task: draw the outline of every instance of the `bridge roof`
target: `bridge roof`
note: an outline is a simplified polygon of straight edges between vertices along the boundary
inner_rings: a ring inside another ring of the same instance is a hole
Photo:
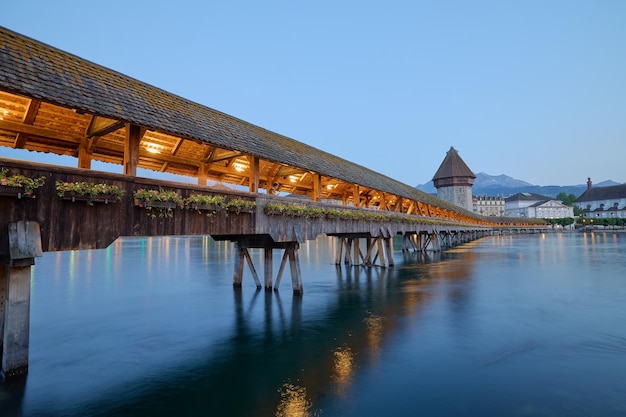
[[[0,122],[0,145],[77,156],[80,144],[97,130],[98,122],[102,127],[100,140],[94,143],[94,159],[119,163],[125,137],[121,131],[126,122],[146,128],[147,147],[152,146],[165,150],[162,155],[140,154],[140,167],[195,176],[200,165],[210,165],[209,178],[220,178],[226,182],[243,184],[249,177],[231,168],[238,155],[259,157],[268,168],[262,175],[268,179],[296,171],[303,176],[311,172],[344,182],[345,188],[353,184],[479,218],[474,214],[379,173],[303,143],[186,99],[22,35],[0,27],[0,94],[0,111],[4,104],[5,117]],[[41,107],[37,116],[29,116],[34,100]]]

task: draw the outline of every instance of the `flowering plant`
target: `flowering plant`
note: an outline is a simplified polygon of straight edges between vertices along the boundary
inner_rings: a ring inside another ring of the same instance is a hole
[[[210,217],[215,214],[222,209],[225,205],[225,197],[220,195],[213,195],[193,194],[184,200],[184,206],[188,209],[192,209],[198,211],[200,214],[204,209],[206,212],[206,216]]]
[[[119,188],[118,186],[101,183],[81,182],[70,182],[56,181],[55,185],[58,197],[64,197],[68,193],[73,196],[83,196],[88,197],[87,204],[93,205],[95,199],[96,199],[100,196],[111,196],[119,202],[125,193],[125,190]]]
[[[244,211],[248,211],[256,209],[256,202],[253,200],[245,200],[241,198],[237,197],[229,200],[225,203],[229,210],[236,212],[238,214]]]
[[[4,168],[0,170],[0,185],[9,187],[13,187],[23,189],[22,194],[27,197],[35,198],[34,190],[44,185],[46,180],[46,177],[32,178],[18,174],[16,175],[8,176],[8,169]]]
[[[157,190],[149,189],[138,189],[133,193],[133,197],[137,200],[137,204],[141,207],[145,207],[149,212],[150,217],[156,218],[156,215],[152,209],[156,209],[159,217],[173,217],[173,207],[184,207],[184,200],[177,192],[170,190],[165,190],[161,189]]]
[[[188,208],[192,208],[195,206],[217,206],[217,208],[221,208],[224,204],[225,200],[224,196],[218,195],[211,195],[193,194],[185,199],[185,204]]]
[[[269,201],[264,207],[265,214],[270,215],[275,215],[295,217],[320,218],[325,216],[325,210],[320,207],[307,207],[306,205],[297,203],[282,203]]]

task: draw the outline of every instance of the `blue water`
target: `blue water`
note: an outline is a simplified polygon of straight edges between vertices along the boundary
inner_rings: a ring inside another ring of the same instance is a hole
[[[30,366],[27,380],[0,384],[0,416],[382,416],[626,416],[626,233],[574,233],[488,237],[437,255],[403,254],[397,245],[394,269],[334,266],[335,241],[325,237],[301,246],[300,254],[305,295],[293,297],[288,267],[278,292],[258,291],[247,269],[241,292],[232,288],[235,254],[232,245],[205,237],[123,238],[106,250],[48,253],[37,259],[32,276]],[[264,270],[262,252],[251,253],[258,271]],[[282,257],[275,253],[275,274]]]

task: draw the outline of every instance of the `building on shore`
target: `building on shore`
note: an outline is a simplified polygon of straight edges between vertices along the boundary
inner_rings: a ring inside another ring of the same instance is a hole
[[[473,173],[461,158],[455,148],[451,147],[434,176],[432,180],[437,191],[437,197],[441,199],[461,207],[469,211],[473,211],[472,194],[472,187],[476,177]]]
[[[587,189],[578,199],[574,201],[574,205],[581,209],[585,218],[626,218],[626,184],[602,187],[593,187],[591,179],[588,177],[587,185]]]
[[[531,193],[518,193],[504,199],[505,207],[505,215],[508,217],[525,217],[530,219],[534,218],[545,219],[561,219],[567,217],[574,217],[574,208],[564,204],[560,200],[539,194]]]
[[[551,219],[560,218],[574,217],[573,207],[564,205],[560,200],[533,193],[518,193],[505,199],[505,216],[510,217],[541,218]]]
[[[500,196],[474,196],[472,199],[473,207],[473,211],[478,214],[485,216],[505,216],[505,202],[504,197]]]

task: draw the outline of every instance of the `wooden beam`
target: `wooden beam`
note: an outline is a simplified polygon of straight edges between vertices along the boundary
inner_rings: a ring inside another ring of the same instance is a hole
[[[0,120],[0,130],[4,130],[12,132],[25,134],[31,136],[35,136],[52,139],[75,144],[80,143],[82,139],[82,137],[34,126],[4,120]]]
[[[281,176],[300,175],[307,172],[303,170],[298,168],[283,166],[281,166],[278,170],[276,174],[276,176]]]
[[[360,188],[358,184],[353,184],[353,203],[355,207],[359,207],[360,201]]]
[[[198,168],[197,178],[198,184],[202,186],[206,186],[208,177],[207,173],[208,167],[207,169],[207,164],[200,164]]]
[[[23,149],[25,146],[29,136],[23,133],[17,133],[13,146],[13,148],[18,149]]]
[[[171,154],[174,155],[176,155],[178,151],[182,145],[182,144],[184,140],[183,138],[179,138],[176,143],[172,150]]]
[[[120,129],[125,126],[124,122],[107,118],[100,116],[93,116],[90,121],[85,133],[85,137],[91,137],[102,136]]]
[[[87,139],[85,137],[79,146],[78,151],[78,167],[84,169],[91,169],[92,153],[89,148],[89,144]]]
[[[37,115],[39,109],[41,104],[41,100],[32,99],[29,104],[28,108],[24,116],[23,121],[24,125],[33,125]],[[22,149],[26,144],[28,138],[27,134],[21,133],[23,132],[18,132],[13,147],[17,149]]]
[[[255,156],[247,156],[250,164],[249,175],[249,193],[257,193],[259,188],[259,179],[260,173],[259,162],[259,158]]]
[[[208,145],[207,144],[206,149],[201,159],[201,162],[206,163],[210,162],[212,156],[216,149],[216,147],[214,146]]]
[[[37,115],[39,109],[41,104],[41,100],[32,99],[29,104],[28,108],[24,117],[23,122],[24,124],[33,125]]]
[[[207,162],[217,162],[234,158],[243,155],[243,153],[239,151],[232,151],[215,149],[214,151]]]
[[[321,201],[322,194],[321,191],[322,186],[321,183],[321,178],[320,174],[317,173],[313,173],[313,182],[312,197],[311,197],[313,201]]]
[[[140,141],[146,130],[137,125],[128,123],[126,125],[126,137],[124,149],[124,161],[123,170],[125,175],[136,176],[136,172],[139,160],[140,148],[139,150]]]
[[[397,197],[396,199],[396,203],[394,207],[394,211],[397,212],[401,212],[403,211],[403,207],[404,199],[401,197]]]

